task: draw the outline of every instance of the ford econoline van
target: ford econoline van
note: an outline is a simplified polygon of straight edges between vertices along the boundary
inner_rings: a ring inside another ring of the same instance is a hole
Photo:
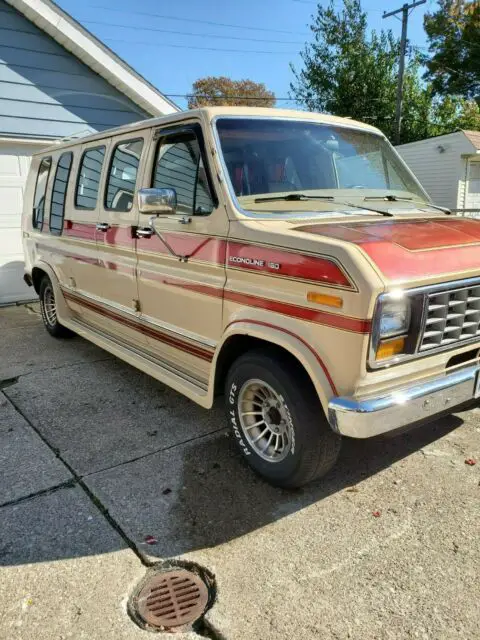
[[[431,203],[427,194],[380,131],[363,123],[313,113],[254,108],[206,108],[144,121],[52,146],[34,155],[26,188],[23,230],[27,282],[38,292],[45,329],[55,338],[77,333],[209,409],[217,395],[224,394],[227,419],[238,446],[250,465],[273,484],[294,488],[325,474],[337,460],[342,437],[366,438],[421,423],[475,401],[480,396],[480,221],[456,217]]]

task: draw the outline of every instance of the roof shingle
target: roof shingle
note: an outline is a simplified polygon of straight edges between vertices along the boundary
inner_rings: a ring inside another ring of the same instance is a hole
[[[474,145],[477,150],[480,150],[480,131],[467,130],[463,130],[463,132],[470,142]]]

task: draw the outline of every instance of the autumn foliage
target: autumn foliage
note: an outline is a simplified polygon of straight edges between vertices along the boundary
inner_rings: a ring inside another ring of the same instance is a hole
[[[227,77],[222,76],[218,77],[208,77],[197,80],[193,85],[193,90],[188,99],[188,107],[192,109],[203,106],[249,106],[272,107],[275,105],[275,95],[270,91],[266,87],[263,83],[259,83],[249,80],[233,80]]]

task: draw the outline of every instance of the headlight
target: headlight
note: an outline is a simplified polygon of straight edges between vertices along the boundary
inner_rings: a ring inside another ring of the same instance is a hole
[[[374,313],[369,351],[369,366],[374,369],[394,364],[411,357],[415,352],[418,336],[421,329],[424,296],[422,292],[397,290],[382,294],[378,298]]]
[[[411,306],[409,298],[401,298],[397,300],[393,299],[387,299],[382,302],[380,310],[379,327],[379,337],[384,338],[396,336],[408,333],[411,320]]]

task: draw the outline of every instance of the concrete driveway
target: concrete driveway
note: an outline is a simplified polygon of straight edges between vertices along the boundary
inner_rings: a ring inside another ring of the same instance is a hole
[[[0,310],[0,638],[9,640],[112,639],[149,638],[126,614],[126,601],[150,563],[176,557],[202,564],[215,575],[219,597],[208,614],[204,635],[230,640],[317,639],[480,638],[479,582],[480,564],[480,464],[466,465],[466,459],[480,460],[480,410],[454,415],[398,438],[346,442],[339,463],[325,479],[295,493],[274,489],[253,475],[240,458],[226,429],[221,407],[209,412],[79,338],[57,342],[44,331],[36,308],[14,307]]]

